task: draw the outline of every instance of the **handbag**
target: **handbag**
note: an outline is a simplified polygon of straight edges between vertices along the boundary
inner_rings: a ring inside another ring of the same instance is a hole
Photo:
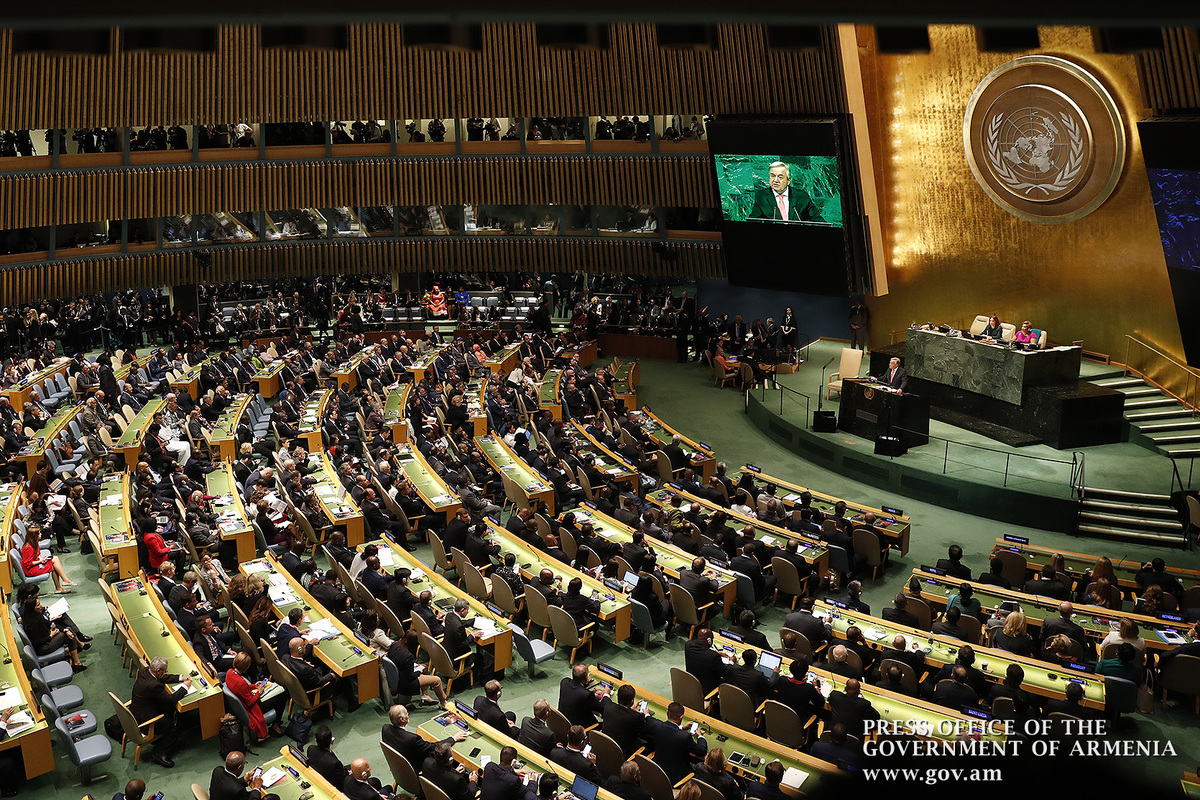
[[[308,741],[313,724],[312,718],[302,713],[297,713],[292,716],[286,729],[285,734],[300,744],[304,744]]]
[[[1154,681],[1153,674],[1146,669],[1144,682],[1136,688],[1136,703],[1137,711],[1142,714],[1152,714],[1154,709]]]

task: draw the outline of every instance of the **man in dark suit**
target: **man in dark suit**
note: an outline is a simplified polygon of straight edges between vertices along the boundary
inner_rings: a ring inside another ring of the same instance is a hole
[[[663,769],[672,783],[677,783],[691,771],[691,764],[703,758],[707,752],[707,743],[704,737],[691,734],[687,728],[691,727],[683,724],[684,706],[677,702],[671,702],[667,709],[667,719],[663,721],[650,720],[649,735],[654,755],[652,760]]]
[[[727,632],[740,636],[743,642],[765,650],[770,650],[771,646],[766,636],[756,629],[756,618],[753,611],[747,610],[741,611],[736,625],[732,625],[727,628]]]
[[[946,707],[957,710],[966,707],[974,707],[978,702],[978,695],[967,683],[967,670],[961,665],[955,665],[952,670],[950,679],[943,679],[937,683],[933,696],[933,701]]]
[[[990,687],[989,694],[989,699],[995,715],[994,704],[998,698],[1008,698],[1012,700],[1014,708],[1012,717],[1005,717],[1022,721],[1037,714],[1038,702],[1032,695],[1021,688],[1024,677],[1024,671],[1020,665],[1015,663],[1008,666],[1005,679],[1002,684],[995,684]]]
[[[551,707],[546,699],[538,699],[533,706],[533,717],[523,717],[518,736],[518,741],[543,756],[547,756],[557,742],[556,736],[546,723]]]
[[[1040,575],[1026,582],[1021,589],[1023,593],[1063,600],[1066,600],[1069,595],[1069,590],[1063,583],[1057,580],[1057,573],[1051,565],[1047,564],[1042,569]]]
[[[684,469],[690,466],[690,460],[681,447],[682,437],[678,434],[673,434],[671,443],[662,447],[663,453],[668,457],[673,471]]]
[[[1054,699],[1047,702],[1044,709],[1047,716],[1057,712],[1082,719],[1089,719],[1095,716],[1093,712],[1081,704],[1084,697],[1084,689],[1081,684],[1073,683],[1068,683],[1065,692],[1065,699]]]
[[[862,763],[861,753],[847,746],[847,732],[846,726],[840,723],[830,727],[829,741],[819,741],[814,744],[810,752],[813,756],[829,763],[836,764],[844,770],[847,765],[857,767]],[[769,770],[771,765],[767,765]]]
[[[502,686],[499,680],[488,680],[484,687],[485,694],[477,697],[474,702],[474,708],[480,721],[485,722],[509,737],[518,738],[520,731],[515,724],[515,712],[504,712],[500,707],[498,702],[502,693]]]
[[[818,208],[812,199],[802,188],[790,186],[790,168],[781,161],[775,161],[769,166],[768,179],[768,187],[756,190],[753,203],[747,218],[798,221],[823,221]]]
[[[290,610],[285,620],[281,620],[276,629],[276,652],[280,659],[285,658],[290,652],[292,640],[301,636],[298,627],[303,618],[303,608],[296,607]]]
[[[814,714],[824,711],[825,701],[819,690],[806,680],[809,668],[809,659],[802,655],[792,661],[790,667],[790,676],[781,676],[775,681],[773,689],[774,693],[773,698],[795,710],[800,718],[801,723],[805,722]]]
[[[1004,563],[999,557],[994,557],[990,559],[988,572],[982,572],[978,579],[979,583],[989,584],[998,586],[1004,589],[1012,589],[1011,583],[1002,575]]]
[[[955,544],[948,547],[948,558],[939,559],[936,564],[936,568],[945,571],[948,575],[965,580],[971,580],[972,574],[970,569],[965,565],[961,563],[963,551],[959,545]]]
[[[470,800],[476,795],[478,776],[474,771],[467,775],[461,765],[455,765],[451,745],[446,742],[441,742],[434,746],[434,755],[425,760],[420,769],[420,774],[443,790],[451,800]]]
[[[767,764],[764,768],[764,782],[759,782],[755,780],[747,780],[745,788],[746,797],[758,800],[789,800],[789,796],[780,789],[785,770],[783,763],[776,759]]]
[[[416,771],[429,758],[433,756],[435,744],[444,743],[448,745],[467,739],[467,733],[456,726],[454,734],[438,743],[427,741],[418,734],[408,731],[406,727],[409,721],[409,712],[404,704],[396,704],[389,711],[389,723],[382,726],[381,736],[382,742],[403,755]]]
[[[618,773],[609,777],[604,787],[623,800],[650,800],[651,794],[641,786],[641,773],[638,764],[629,759],[622,764]]]
[[[615,741],[621,748],[626,758],[630,758],[635,750],[641,745],[644,732],[646,718],[633,708],[636,698],[636,690],[630,684],[623,684],[618,689],[615,703],[611,696],[605,698],[601,706],[601,714],[602,720],[601,731]]]
[[[482,774],[480,800],[536,800],[536,791],[526,787],[521,778],[514,770],[513,763],[517,755],[516,749],[510,746],[506,746],[500,751],[499,762],[492,761],[485,766]]]
[[[302,638],[297,637],[292,639],[289,648],[289,654],[280,660],[283,665],[287,667],[293,672],[305,691],[312,691],[321,686],[333,683],[337,677],[326,667],[305,658],[305,644]]]
[[[446,614],[444,621],[445,630],[443,644],[451,660],[455,660],[471,651],[473,643],[483,636],[477,632],[473,638],[467,629],[474,621],[474,617],[467,618],[470,611],[470,603],[464,598],[460,598],[455,601],[451,612]]]
[[[784,626],[803,634],[808,640],[814,652],[820,649],[830,638],[830,626],[813,615],[814,601],[811,597],[800,598],[800,607],[798,611],[790,613],[785,617]]]
[[[602,776],[596,764],[596,757],[593,753],[585,757],[582,752],[586,742],[586,732],[584,726],[573,724],[569,730],[566,746],[554,747],[549,756],[550,761],[574,773],[579,777],[598,785],[602,784]]]
[[[890,360],[888,368],[878,379],[881,382],[902,393],[908,389],[908,377],[906,371],[901,367],[899,358],[894,357]]]
[[[685,645],[685,670],[697,678],[705,695],[716,688],[724,679],[729,667],[719,654],[712,649],[713,637],[711,630],[702,627],[697,630],[695,638],[688,641]]]
[[[730,569],[748,576],[753,586],[755,602],[760,603],[774,591],[777,580],[774,575],[766,575],[755,555],[755,544],[748,543],[743,546],[739,555],[735,555],[730,562]]]
[[[870,702],[861,696],[861,687],[859,681],[855,679],[846,680],[844,691],[834,691],[829,695],[828,704],[831,710],[831,720],[833,724],[842,723],[851,735],[862,737],[865,721],[880,719],[879,712],[873,708]]]
[[[828,650],[826,668],[834,675],[849,678],[863,679],[863,670],[857,666],[850,663],[850,650],[843,644],[839,644]]]
[[[493,559],[500,555],[501,547],[490,538],[490,528],[484,523],[480,523],[470,530],[467,536],[464,549],[464,553],[472,564],[482,569],[493,564]]]
[[[448,555],[452,548],[465,549],[471,519],[470,514],[465,508],[460,508],[453,519],[447,523],[443,537],[443,543]]]
[[[730,665],[725,677],[724,682],[742,689],[749,696],[753,706],[757,707],[770,693],[773,684],[778,678],[780,671],[778,666],[770,680],[757,668],[757,651],[753,649],[747,649],[742,652],[743,663]]]
[[[1085,652],[1089,651],[1089,646],[1086,635],[1082,627],[1070,620],[1073,615],[1073,605],[1066,600],[1059,604],[1059,618],[1046,620],[1042,626],[1042,640],[1047,641],[1055,635],[1062,634],[1078,642]]]
[[[907,640],[904,635],[897,634],[893,639],[891,649],[885,650],[880,655],[881,662],[889,659],[898,661],[911,667],[919,679],[924,672],[924,658],[921,653],[909,650]]]
[[[943,635],[962,640],[966,639],[967,635],[965,631],[959,627],[958,622],[961,617],[961,610],[956,606],[947,609],[942,619],[932,624],[931,629],[932,634]]]
[[[586,728],[599,722],[595,715],[601,711],[603,694],[597,694],[588,688],[588,667],[581,663],[573,666],[571,677],[563,678],[560,684],[560,693],[558,709],[572,725],[581,725]]]
[[[882,618],[887,621],[913,628],[919,628],[919,621],[916,616],[907,610],[907,600],[906,596],[902,594],[897,594],[893,601],[893,607],[882,611]]]
[[[933,680],[934,686],[946,679],[953,679],[955,668],[960,667],[964,670],[967,684],[974,692],[977,697],[981,697],[989,692],[989,682],[986,675],[979,669],[974,666],[975,658],[974,648],[970,645],[962,645],[959,650],[954,662],[946,665],[936,674]]]
[[[343,785],[347,772],[347,768],[330,748],[333,738],[333,732],[328,725],[321,725],[314,730],[314,744],[308,748],[306,754],[310,767],[327,780],[333,786]]]
[[[133,687],[130,710],[138,724],[143,723],[161,714],[164,718],[156,723],[155,728],[157,736],[153,752],[148,757],[157,764],[169,768],[175,766],[170,756],[177,744],[180,734],[177,719],[177,704],[186,694],[192,682],[190,677],[167,673],[167,659],[159,657],[152,659],[148,667],[139,670]],[[167,687],[167,683],[182,684],[172,693]]]
[[[846,587],[847,595],[840,600],[850,609],[865,614],[871,614],[870,606],[861,600],[862,586],[860,581],[855,580],[848,583]]]
[[[245,764],[245,757],[242,752],[234,751],[227,755],[224,764],[214,768],[210,782],[209,794],[210,800],[248,800],[263,797],[261,776],[252,778],[242,775]]]
[[[679,578],[680,585],[691,594],[698,610],[705,605],[713,600],[717,587],[714,581],[704,575],[706,564],[705,558],[694,558],[690,569],[681,572]]]

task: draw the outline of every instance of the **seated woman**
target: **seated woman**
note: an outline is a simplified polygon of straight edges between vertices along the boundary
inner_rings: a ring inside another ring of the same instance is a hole
[[[709,750],[702,764],[694,765],[695,778],[720,791],[725,800],[742,800],[745,795],[743,788],[733,774],[728,771],[723,748],[716,747]]]
[[[410,630],[403,639],[394,641],[387,652],[387,657],[396,665],[399,675],[397,693],[411,695],[419,692],[422,705],[438,705],[445,709],[448,703],[442,679],[436,676],[421,673],[416,664],[414,655],[419,645],[419,637],[415,630]],[[428,695],[431,688],[436,696],[436,700]]]
[[[249,653],[239,652],[234,656],[232,668],[225,675],[225,685],[241,702],[247,713],[252,746],[268,735],[263,710],[264,705],[269,708],[280,708],[288,699],[288,694],[284,687],[274,684],[265,687],[263,681],[250,683],[245,676],[253,670],[253,662]],[[279,725],[277,712],[277,718],[270,730],[271,736],[283,736],[283,731]]]
[[[1018,608],[1007,615],[1002,629],[996,632],[993,641],[994,647],[1022,656],[1033,656],[1033,638],[1027,633],[1027,621],[1023,612]]]
[[[59,627],[48,618],[39,598],[33,597],[26,601],[22,609],[22,623],[31,645],[37,655],[45,655],[63,646],[75,673],[84,671],[86,667],[82,665],[79,658],[80,642],[71,630]],[[91,644],[82,644],[83,649],[89,649]]]
[[[39,544],[42,530],[40,525],[30,525],[27,530],[27,536],[20,553],[22,570],[26,576],[33,577],[50,573],[57,593],[64,594],[70,590],[66,588],[78,585],[69,579],[61,562],[57,556],[46,558],[40,557],[40,549]]]
[[[1039,335],[1033,331],[1030,321],[1024,321],[1019,329],[1014,336],[1014,340],[1019,343],[1032,344],[1038,344]]]
[[[1004,332],[1001,321],[996,315],[990,317],[987,327],[981,332],[981,336],[999,341],[1003,339]]]
[[[429,296],[428,309],[430,318],[443,318],[447,317],[447,311],[446,298],[439,286],[435,285]]]
[[[652,623],[656,628],[665,622],[669,623],[666,632],[666,637],[668,641],[674,638],[675,632],[673,608],[668,600],[660,599],[654,589],[655,577],[649,573],[642,571],[631,595],[632,599],[644,604],[649,610]]]

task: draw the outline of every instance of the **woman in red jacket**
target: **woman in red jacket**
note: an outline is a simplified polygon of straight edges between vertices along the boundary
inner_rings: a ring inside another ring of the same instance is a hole
[[[163,564],[169,559],[171,551],[162,536],[157,532],[156,527],[152,528],[147,524],[148,530],[144,530],[141,535],[146,549],[150,571],[157,573]],[[152,525],[153,520],[149,520]]]
[[[264,693],[264,682],[249,683],[244,674],[252,669],[252,659],[247,652],[240,652],[235,655],[232,668],[226,674],[225,679],[226,687],[239,699],[246,710],[249,720],[249,725],[253,744],[268,735],[261,703]],[[266,699],[267,704],[272,707],[280,705],[289,697],[285,691],[278,691]],[[284,733],[276,720],[269,733],[274,736],[280,736]]]
[[[70,589],[64,588],[79,585],[69,579],[61,562],[57,555],[46,558],[41,557],[39,544],[42,526],[34,524],[28,526],[26,539],[20,554],[22,570],[26,576],[33,577],[50,573],[57,593],[62,594],[67,593]]]

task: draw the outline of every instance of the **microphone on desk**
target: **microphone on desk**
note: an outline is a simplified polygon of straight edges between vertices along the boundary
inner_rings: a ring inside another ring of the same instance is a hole
[[[170,637],[170,633],[169,630],[161,618],[152,612],[146,612],[143,616],[152,619],[157,622],[162,630],[161,636],[165,638]]]

